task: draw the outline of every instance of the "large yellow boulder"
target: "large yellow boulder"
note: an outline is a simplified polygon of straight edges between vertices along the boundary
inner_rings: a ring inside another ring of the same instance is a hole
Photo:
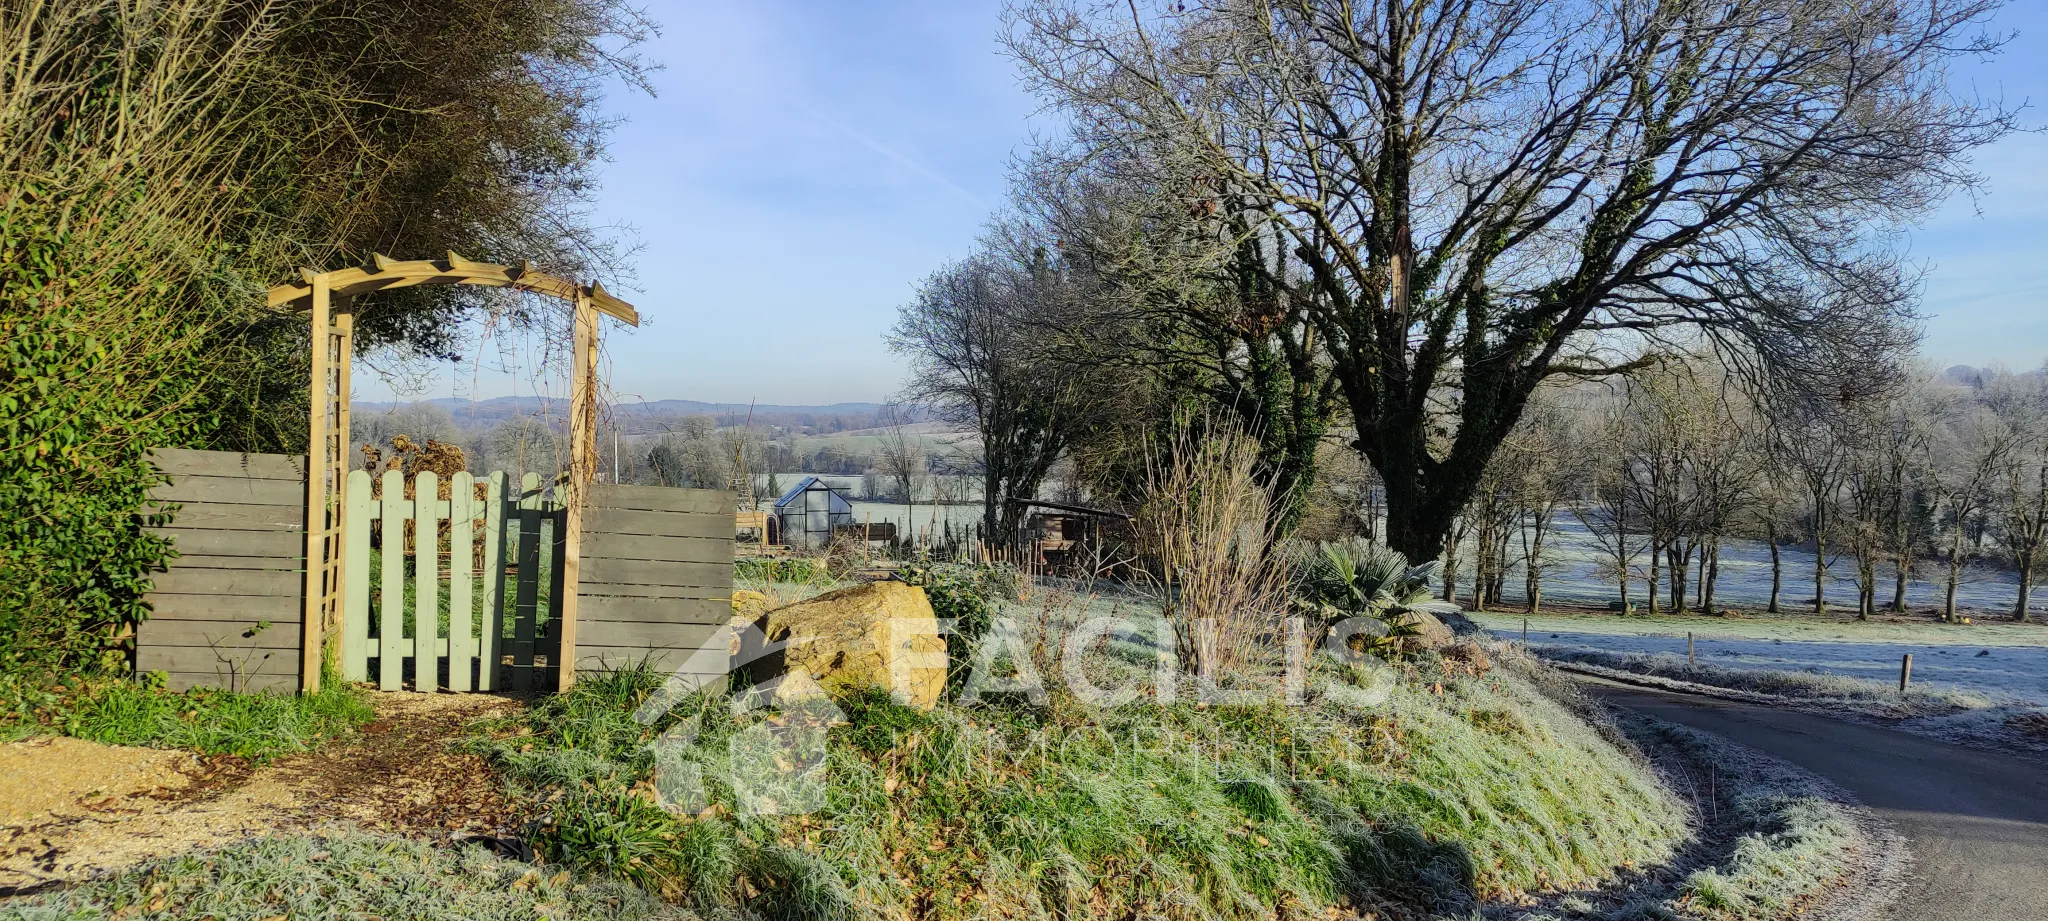
[[[848,587],[763,613],[756,623],[769,644],[788,642],[787,648],[751,667],[756,682],[801,671],[826,691],[858,687],[875,687],[889,690],[898,701],[927,710],[943,695],[947,668],[946,647],[924,589],[892,580]]]

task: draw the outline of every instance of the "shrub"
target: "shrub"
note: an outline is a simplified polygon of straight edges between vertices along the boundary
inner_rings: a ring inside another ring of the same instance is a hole
[[[131,279],[100,279],[97,290],[71,291],[57,269],[80,240],[17,215],[0,215],[0,671],[121,667],[124,658],[114,646],[122,629],[145,619],[149,577],[172,555],[170,542],[145,530],[168,522],[170,516],[147,510],[149,489],[162,479],[146,458],[149,447],[181,444],[197,429],[197,418],[179,408],[200,379],[180,362],[186,353],[159,343],[143,346],[127,334],[84,326],[68,312],[99,309],[99,299],[133,295]],[[17,310],[17,304],[63,290],[79,299],[64,312]],[[128,317],[140,327],[179,339],[175,324],[144,307],[131,307]]]
[[[1431,601],[1430,583],[1439,565],[1436,560],[1412,566],[1404,555],[1388,547],[1358,539],[1296,546],[1293,552],[1295,576],[1293,584],[1295,608],[1317,624],[1317,645],[1337,621],[1352,617],[1371,617],[1386,623],[1387,631],[1370,644],[1375,654],[1403,653],[1402,640],[1418,633],[1410,613],[1456,608]]]
[[[823,562],[815,559],[796,557],[781,558],[771,557],[750,557],[735,561],[735,579],[751,581],[819,586],[832,584],[836,580],[831,576]]]
[[[1162,613],[1175,632],[1177,654],[1183,669],[1212,682],[1240,669],[1256,655],[1257,637],[1286,614],[1288,562],[1279,550],[1274,494],[1257,476],[1260,454],[1258,441],[1222,417],[1182,418],[1170,436],[1152,447],[1133,524],[1147,570],[1164,602]]]
[[[998,608],[997,601],[1018,601],[1022,577],[1012,565],[995,563],[936,563],[925,558],[901,566],[896,573],[901,580],[924,589],[937,618],[954,620],[954,628],[946,637],[952,680],[960,680],[971,663],[974,646],[993,624]]]

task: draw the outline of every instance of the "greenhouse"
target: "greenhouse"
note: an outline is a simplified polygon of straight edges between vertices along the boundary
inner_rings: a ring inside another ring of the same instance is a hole
[[[852,507],[847,497],[817,476],[805,478],[776,501],[774,511],[778,519],[781,542],[793,547],[818,548],[830,545],[835,529],[855,524]]]

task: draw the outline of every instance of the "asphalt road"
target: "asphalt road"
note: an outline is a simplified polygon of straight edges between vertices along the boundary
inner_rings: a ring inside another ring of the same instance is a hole
[[[1802,767],[1851,792],[1907,840],[1913,857],[1903,892],[1884,917],[1893,921],[2048,921],[2048,766],[2019,758],[1953,746],[1931,738],[1794,711],[1671,693],[1585,678],[1586,689],[1613,704],[1716,734]]]

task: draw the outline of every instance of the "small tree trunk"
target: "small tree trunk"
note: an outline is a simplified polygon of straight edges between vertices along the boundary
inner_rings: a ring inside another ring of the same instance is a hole
[[[1871,554],[1858,550],[1857,557],[1858,587],[1858,611],[1857,618],[1860,622],[1869,620],[1874,611],[1875,605],[1874,600],[1875,596],[1876,564]]]
[[[1816,534],[1815,584],[1814,613],[1823,615],[1827,612],[1825,594],[1827,576],[1826,547],[1824,536]]]
[[[1961,550],[1963,539],[1962,527],[1958,527],[1952,539],[1947,561],[1948,565],[1942,619],[1946,622],[1953,622],[1959,618],[1956,608],[1961,566]]]
[[[1689,571],[1690,555],[1689,548],[1682,548],[1675,546],[1669,551],[1670,561],[1670,585],[1671,611],[1675,614],[1683,614],[1687,612],[1687,579]]]
[[[1767,611],[1774,614],[1780,613],[1780,601],[1783,573],[1780,547],[1774,534],[1770,534],[1768,540],[1771,562],[1772,580],[1768,606]]]
[[[1444,554],[1443,579],[1443,601],[1453,604],[1457,603],[1456,586],[1458,575],[1458,557],[1455,542],[1447,546]]]
[[[1702,576],[1702,607],[1704,612],[1710,614],[1714,612],[1715,590],[1718,579],[1719,545],[1719,538],[1713,538],[1708,545],[1706,568]]]
[[[1002,479],[999,469],[994,466],[989,466],[984,470],[982,539],[986,545],[995,545],[1000,526],[1000,507],[1001,501],[1000,490]]]
[[[1648,613],[1652,615],[1658,614],[1660,570],[1662,547],[1653,540],[1649,549],[1649,567],[1646,580],[1646,601]]]
[[[1706,602],[1706,578],[1708,547],[1706,542],[1702,541],[1696,548],[1697,568],[1695,579],[1695,606],[1701,609],[1702,613],[1712,613]]]
[[[2018,584],[2016,600],[2013,612],[2013,620],[2024,623],[2028,618],[2033,575],[2034,553],[2031,549],[2018,554]]]

